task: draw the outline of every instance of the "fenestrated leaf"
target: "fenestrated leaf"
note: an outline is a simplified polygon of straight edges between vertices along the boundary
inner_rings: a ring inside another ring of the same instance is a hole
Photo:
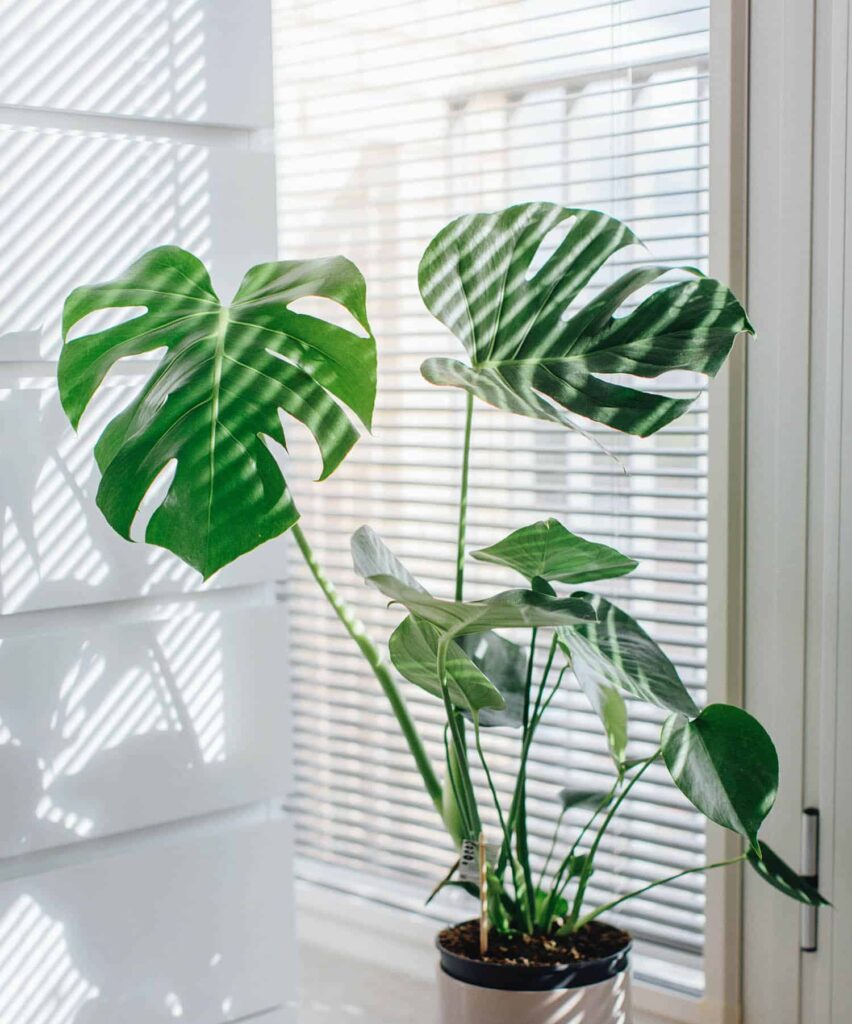
[[[293,525],[299,516],[266,438],[285,446],[280,410],[303,422],[314,436],[322,454],[324,479],[339,465],[359,436],[342,407],[346,406],[369,427],[375,398],[376,352],[366,313],[364,280],[357,268],[343,257],[262,264],[248,271],[230,307],[221,304],[203,264],[192,254],[172,246],[149,251],[115,281],[76,289],[66,301],[63,313],[63,348],[57,370],[62,404],[74,427],[110,368],[122,358],[161,349],[166,351],[133,401],[104,430],[94,451],[102,476],[96,501],[113,528],[127,539],[141,502],[159,474],[172,460],[178,463],[167,496],[148,521],[145,540],[169,549],[207,577],[222,566]],[[290,304],[306,295],[331,299],[349,312],[368,334],[366,338],[319,318],[294,312]],[[142,306],[146,312],[118,325],[68,340],[71,329],[92,312]]]
[[[652,703],[666,710],[679,712],[689,717],[696,716],[698,709],[669,658],[633,618],[603,597],[575,591],[573,596],[587,599],[596,611],[597,621],[575,625],[559,632],[560,637],[570,651],[575,676],[595,707],[610,700],[597,696],[606,686],[615,687],[641,700]]]
[[[411,682],[438,698],[442,698],[442,689],[437,666],[438,647],[441,634],[437,628],[430,623],[409,615],[396,627],[389,640],[389,652],[391,660],[400,673]],[[474,712],[490,709],[499,711],[505,708],[505,700],[487,677],[481,672],[457,643],[450,641],[446,661],[446,679],[450,700],[456,707]]]
[[[563,809],[567,810],[576,807],[595,809],[602,809],[610,804],[614,796],[612,789],[585,789],[563,788],[560,792],[560,799]]]
[[[506,566],[513,569],[532,582],[537,578],[553,582],[576,584],[622,576],[633,571],[639,563],[607,545],[591,542],[569,531],[556,519],[551,518],[518,529],[492,546],[472,551],[473,557],[479,560]]]
[[[771,885],[786,895],[798,901],[812,906],[829,905],[829,901],[824,898],[810,881],[797,873],[788,865],[763,841],[759,841],[760,857],[752,847],[748,851],[747,858],[752,867]]]
[[[522,724],[526,673],[528,654],[517,644],[494,632],[472,634],[460,637],[458,643],[484,675],[494,684],[507,703],[503,710],[483,710],[479,717],[480,726],[497,727],[501,726],[518,727]]]
[[[673,268],[647,266],[630,269],[569,318],[565,313],[589,281],[617,251],[639,241],[620,221],[595,211],[566,208],[550,203],[525,203],[494,213],[463,216],[447,225],[428,245],[419,267],[419,286],[426,306],[464,345],[471,364],[445,358],[426,359],[421,372],[430,383],[462,388],[492,405],[518,414],[574,426],[569,411],[639,436],[647,436],[685,412],[694,398],[675,398],[613,383],[602,376],[621,372],[651,379],[671,370],[694,370],[713,377],[723,363],[738,332],[753,332],[742,307],[728,288],[690,268],[679,268],[691,277],[658,290],[629,313],[614,316],[633,294]],[[565,220],[571,222],[566,235],[540,269],[530,276],[532,259],[548,234]]]
[[[758,829],[774,803],[778,785],[778,759],[773,742],[760,723],[745,711],[731,705],[711,704],[691,722],[678,714],[670,716],[663,727],[661,743],[662,754],[673,780],[694,806],[711,820],[744,836],[759,854],[757,835]]]

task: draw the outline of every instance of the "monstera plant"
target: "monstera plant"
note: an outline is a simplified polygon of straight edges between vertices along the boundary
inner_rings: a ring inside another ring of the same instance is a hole
[[[404,613],[387,644],[397,674],[442,702],[445,717],[444,754],[440,773],[424,749],[391,668],[323,573],[298,522],[298,511],[269,445],[286,446],[281,411],[303,422],[317,439],[325,478],[341,463],[359,436],[353,418],[369,428],[376,391],[376,348],[367,316],[365,280],[343,257],[264,264],[249,271],[230,305],[221,304],[200,261],[172,246],[148,252],[116,281],[76,289],[66,301],[59,381],[63,406],[75,425],[109,369],[122,358],[156,350],[164,353],[133,400],[105,429],[94,451],[102,476],[97,501],[108,521],[125,538],[153,480],[174,462],[174,477],[147,527],[146,539],[176,553],[205,577],[265,541],[290,529],[316,580],[388,695],[426,788],[461,854],[441,885],[459,885],[482,898],[481,958],[517,937],[557,944],[589,931],[598,916],[638,894],[632,891],[590,908],[586,899],[602,838],[633,788],[651,766],[661,762],[688,801],[706,817],[742,837],[745,851],[725,863],[747,860],[773,886],[803,903],[820,904],[823,898],[758,837],[776,796],[779,759],[761,724],[741,708],[722,704],[700,707],[666,654],[634,618],[606,597],[606,581],[632,573],[638,563],[611,547],[582,538],[555,519],[531,523],[482,550],[466,551],[467,493],[475,400],[581,432],[588,421],[644,438],[686,412],[692,401],[638,383],[677,370],[716,375],[738,335],[753,332],[744,310],[728,288],[692,268],[632,265],[582,303],[587,287],[620,250],[639,242],[627,226],[600,212],[530,202],[495,213],[460,217],[441,230],[421,257],[419,285],[425,304],[461,343],[468,359],[428,358],[421,369],[428,383],[464,390],[466,410],[453,596],[429,593],[367,525],[351,538],[355,570]],[[599,791],[565,790],[561,809],[588,808],[588,821],[568,842],[556,827],[550,855],[534,879],[527,824],[526,774],[537,730],[558,691],[570,679],[582,689],[599,718],[612,756],[612,783]],[[500,797],[481,738],[487,728],[518,731],[517,773],[510,799]],[[465,600],[464,571],[468,555],[512,573],[517,585],[483,600]],[[659,742],[639,759],[630,756],[630,710],[640,701],[664,713]],[[361,334],[291,308],[305,295],[330,299],[351,314]],[[68,335],[91,312],[141,306],[146,312],[91,334]],[[482,801],[491,802],[500,833],[485,847]],[[673,879],[661,877],[641,887],[639,894]],[[516,643],[518,630],[529,631],[525,647]]]

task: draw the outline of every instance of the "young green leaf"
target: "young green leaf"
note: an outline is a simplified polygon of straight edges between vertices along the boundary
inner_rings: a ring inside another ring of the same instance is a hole
[[[620,771],[626,758],[628,743],[628,712],[627,705],[618,686],[611,681],[611,677],[601,671],[600,661],[583,658],[582,646],[578,644],[579,652],[578,657],[574,660],[565,640],[565,633],[557,632],[558,642],[560,647],[572,663],[578,683],[601,720],[606,736],[608,746],[614,762]]]
[[[343,257],[263,264],[248,271],[230,307],[221,304],[203,264],[192,254],[172,246],[149,251],[113,282],[75,289],[66,301],[63,313],[63,347],[57,371],[62,404],[74,427],[111,367],[122,358],[165,348],[165,352],[132,402],[105,427],[94,452],[102,474],[96,501],[112,527],[126,539],[145,495],[168,464],[177,464],[166,498],[149,519],[145,539],[170,550],[207,577],[226,564],[293,525],[299,515],[265,437],[285,446],[280,410],[303,422],[313,434],[322,453],[324,479],[339,465],[359,437],[341,406],[346,406],[369,427],[376,389],[376,347],[367,321],[364,280],[357,268]],[[366,338],[319,318],[294,312],[290,304],[308,294],[330,299],[349,311],[367,334]],[[95,311],[142,306],[146,312],[106,329],[69,339],[71,328]]]
[[[384,575],[393,577],[410,588],[426,593],[426,589],[406,568],[371,527],[365,525],[356,530],[351,539],[350,545],[354,569],[359,575],[368,580],[373,576]]]
[[[520,528],[492,546],[471,552],[477,560],[508,566],[532,582],[535,578],[574,585],[621,576],[633,571],[639,563],[606,545],[591,542],[571,532],[554,518]]]
[[[480,713],[479,724],[483,727],[496,727],[501,726],[518,727],[522,724],[526,673],[528,654],[517,644],[494,632],[471,634],[460,637],[458,643],[480,671],[491,681],[500,692],[507,704],[503,710],[484,710]]]
[[[749,849],[747,858],[752,867],[771,885],[786,895],[798,901],[812,906],[831,905],[806,878],[798,874],[791,868],[763,841],[759,841],[760,857],[753,849]]]
[[[626,717],[608,691],[615,688],[669,711],[679,712],[689,717],[696,716],[698,709],[670,660],[662,650],[630,615],[602,597],[577,591],[571,596],[588,600],[596,611],[596,622],[578,624],[559,630],[560,639],[569,650],[576,677],[596,709],[607,707],[613,730],[617,733],[626,729]],[[615,735],[616,746],[626,741],[626,734],[621,740]]]
[[[663,727],[661,745],[663,758],[674,781],[694,806],[711,820],[744,836],[759,856],[758,829],[774,803],[778,785],[778,758],[771,739],[759,722],[741,708],[722,704],[711,704],[691,722],[678,714],[670,716]]]
[[[553,626],[594,620],[595,613],[589,601],[582,597],[560,598],[531,591],[517,590],[504,591],[490,598],[474,602],[445,600],[432,597],[392,553],[377,534],[368,527],[361,527],[352,537],[353,563],[356,571],[392,601],[401,603],[416,617],[431,623],[444,633],[450,633],[455,637],[486,632],[492,629],[531,626]]]
[[[579,789],[565,788],[560,791],[560,799],[563,809],[567,810],[574,807],[582,807],[592,809],[602,809],[610,804],[614,796],[612,789]]]
[[[445,358],[428,358],[420,369],[432,384],[458,387],[503,410],[575,427],[570,412],[640,436],[652,434],[687,410],[694,398],[675,398],[611,382],[605,375],[624,373],[652,379],[670,370],[693,370],[713,377],[724,361],[738,332],[753,331],[739,302],[726,287],[690,268],[679,268],[691,278],[660,289],[627,314],[615,315],[628,298],[673,268],[650,266],[631,268],[570,317],[564,315],[586,285],[616,252],[639,241],[623,223],[600,212],[567,208],[549,203],[523,203],[495,213],[462,216],[448,225],[429,243],[420,263],[418,281],[426,307],[464,344],[471,365]],[[539,271],[529,274],[534,256],[552,230],[565,221],[571,226]]]
[[[462,602],[439,599],[405,584],[394,576],[376,575],[367,579],[392,601],[400,602],[413,614],[435,625],[444,633],[450,633],[456,637],[498,628],[510,628],[528,626],[542,627],[593,621],[595,613],[589,601],[583,598],[558,598],[523,590],[504,591],[484,600],[473,602]]]
[[[442,698],[442,689],[437,667],[438,648],[441,635],[440,631],[430,623],[409,615],[395,629],[389,640],[389,651],[392,663],[406,679],[438,698]],[[451,702],[460,709],[478,712],[485,709],[502,710],[507,706],[504,698],[491,682],[476,666],[458,643],[450,642],[446,662],[446,678]]]

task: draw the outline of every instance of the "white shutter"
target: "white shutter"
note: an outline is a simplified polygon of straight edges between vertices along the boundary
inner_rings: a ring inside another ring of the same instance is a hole
[[[314,485],[318,462],[311,441],[293,433],[294,487],[306,530],[326,568],[382,642],[400,616],[353,576],[348,552],[349,536],[360,524],[371,523],[420,578],[439,593],[451,594],[464,401],[461,391],[435,389],[421,379],[418,365],[428,355],[460,354],[460,345],[426,312],[417,293],[416,266],[428,239],[454,215],[538,199],[602,209],[629,222],[647,243],[655,260],[706,267],[708,181],[707,0],[524,0],[508,2],[278,0],[276,13],[277,139],[281,252],[292,257],[344,251],[367,275],[370,316],[379,342],[380,382],[375,426],[331,480]],[[698,700],[704,697],[706,628],[707,413],[703,393],[689,414],[650,440],[638,440],[589,427],[621,459],[629,475],[580,435],[476,405],[468,548],[487,545],[520,526],[552,514],[578,533],[611,543],[642,561],[635,575],[606,586],[666,646]],[[302,566],[294,561],[291,587],[299,816],[298,841],[305,873],[342,886],[384,878],[375,892],[426,895],[452,862],[450,849],[378,687]],[[659,768],[639,785],[602,849],[592,900],[702,862],[704,828]],[[598,722],[575,685],[566,685],[541,729],[530,772],[530,839],[539,858],[547,851],[560,787],[611,773]],[[695,874],[624,905],[621,920],[641,939],[671,947],[663,956],[699,967],[703,943],[703,879]],[[404,682],[404,689],[435,759],[442,758],[442,707]],[[493,768],[505,792],[511,783],[518,738],[493,730],[487,737]],[[652,751],[661,717],[647,706],[630,703],[635,754]],[[519,583],[497,568],[473,563],[467,567],[467,597]],[[671,388],[695,394],[701,382],[682,375]],[[562,834],[569,841],[579,816],[570,818]],[[616,257],[610,276],[629,258]]]

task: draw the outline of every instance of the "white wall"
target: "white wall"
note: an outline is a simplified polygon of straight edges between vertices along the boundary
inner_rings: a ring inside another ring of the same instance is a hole
[[[250,265],[275,257],[274,168],[268,144],[272,105],[269,0],[0,0],[0,799],[0,1024],[143,1024],[180,1019],[202,1024],[246,1018],[284,1024],[293,992],[289,822],[280,808],[289,788],[284,624],[271,582],[284,573],[281,544],[272,545],[207,584],[161,549],[127,543],[111,533],[94,505],[93,439],[127,393],[139,368],[116,375],[76,436],[61,415],[54,384],[61,301],[71,287],[110,276],[154,244],[180,243],[208,262],[224,300]]]

